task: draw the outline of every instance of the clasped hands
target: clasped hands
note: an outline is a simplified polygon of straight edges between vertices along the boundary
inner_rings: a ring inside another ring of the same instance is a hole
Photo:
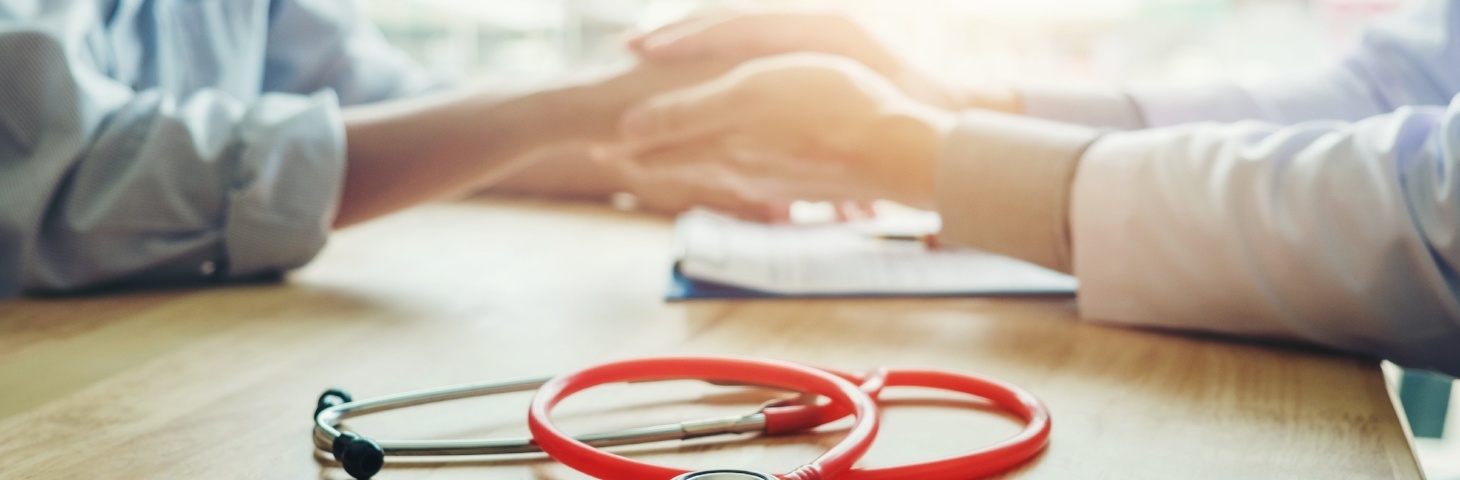
[[[691,18],[634,38],[629,44],[643,62],[669,64],[693,60],[736,62],[738,66],[712,80],[651,96],[626,110],[618,123],[622,141],[595,149],[595,160],[621,171],[625,177],[651,190],[656,185],[677,185],[674,189],[693,198],[650,197],[677,205],[695,203],[757,220],[784,220],[792,200],[813,200],[856,205],[883,198],[919,208],[933,208],[933,173],[941,140],[955,121],[953,112],[963,104],[958,94],[897,58],[854,20],[838,14],[806,13],[767,13],[761,14],[711,15]]]

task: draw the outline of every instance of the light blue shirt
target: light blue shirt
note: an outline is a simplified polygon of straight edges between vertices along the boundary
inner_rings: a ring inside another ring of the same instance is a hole
[[[21,291],[63,291],[120,283],[180,282],[193,283],[259,276],[305,264],[323,244],[337,204],[345,163],[345,142],[339,106],[377,101],[421,90],[429,82],[364,19],[354,3],[347,0],[0,0],[0,296]]]

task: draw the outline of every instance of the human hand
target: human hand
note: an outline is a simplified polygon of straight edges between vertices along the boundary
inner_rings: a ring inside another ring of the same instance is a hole
[[[609,198],[613,193],[632,194],[632,205],[636,210],[665,215],[675,215],[695,207],[707,207],[742,218],[768,222],[789,221],[790,202],[767,194],[752,180],[735,174],[725,165],[706,163],[690,165],[655,165],[650,168],[627,162],[590,162],[588,153],[598,145],[619,140],[619,122],[626,109],[654,94],[708,79],[730,68],[725,62],[698,61],[662,65],[642,64],[612,74],[568,81],[568,87],[550,90],[551,101],[535,103],[537,114],[551,121],[545,124],[518,125],[513,127],[526,132],[539,131],[553,140],[536,142],[543,146],[522,158],[521,167],[491,187],[492,191],[511,194],[544,195],[562,198]],[[839,214],[865,216],[865,205],[848,204],[838,207]]]
[[[568,87],[553,89],[551,93],[553,100],[539,106],[551,110],[541,116],[552,120],[552,124],[542,127],[555,131],[557,140],[597,143],[618,140],[618,124],[626,109],[656,94],[699,83],[717,77],[734,67],[735,63],[714,59],[702,60],[688,60],[671,64],[654,64],[641,62],[625,70],[572,81]]]
[[[496,194],[518,195],[594,201],[611,201],[617,207],[660,215],[673,216],[697,207],[709,208],[744,219],[766,222],[789,221],[789,204],[759,197],[753,186],[737,180],[733,175],[725,175],[718,164],[687,165],[680,168],[641,168],[631,163],[593,162],[591,145],[573,144],[544,150],[523,159],[524,166],[485,192]],[[849,215],[869,216],[859,209],[844,211]]]
[[[932,172],[942,135],[953,123],[952,113],[913,100],[873,70],[851,59],[819,54],[794,54],[753,60],[712,81],[653,97],[627,112],[620,127],[628,144],[609,151],[604,157],[626,161],[650,171],[714,163],[717,174],[752,194],[757,201],[789,203],[794,200],[863,200],[888,199],[923,208],[932,207]]]
[[[792,214],[792,202],[772,195],[752,178],[740,175],[731,166],[716,162],[698,162],[674,165],[659,164],[646,167],[633,162],[611,162],[599,164],[612,167],[614,176],[620,179],[621,190],[618,194],[627,194],[628,203],[620,204],[621,197],[614,197],[614,204],[638,211],[662,215],[674,216],[695,208],[707,208],[743,219],[768,223],[785,223],[795,221]],[[840,221],[870,218],[876,215],[871,201],[846,200],[832,204],[831,212]]]
[[[694,16],[630,39],[627,46],[647,62],[668,63],[712,59],[738,63],[761,57],[797,52],[827,53],[853,59],[881,74],[909,96],[925,103],[949,110],[978,108],[1017,113],[1022,110],[1016,93],[1010,90],[993,88],[973,89],[959,88],[924,71],[894,52],[862,22],[847,13],[831,11],[793,11],[746,13],[721,11]]]
[[[754,184],[728,171],[724,165],[706,162],[678,165],[663,165],[647,168],[631,162],[613,162],[608,165],[615,167],[624,188],[620,194],[627,194],[632,202],[618,206],[655,214],[673,216],[695,208],[707,208],[743,219],[769,223],[790,222],[790,203],[767,196],[756,188]],[[615,197],[616,205],[620,197]]]

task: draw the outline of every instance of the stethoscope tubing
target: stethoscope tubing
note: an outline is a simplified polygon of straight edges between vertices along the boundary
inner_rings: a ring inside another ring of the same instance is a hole
[[[862,388],[880,390],[877,374],[867,378],[870,388],[855,384],[833,372],[790,362],[750,358],[697,356],[648,358],[611,362],[555,377],[537,391],[529,408],[528,425],[537,444],[552,458],[579,471],[603,480],[632,480],[681,478],[696,472],[638,461],[597,449],[567,435],[551,421],[550,412],[560,401],[575,393],[601,384],[683,378],[699,378],[717,381],[753,383],[794,390],[826,397],[843,412],[850,412],[856,420],[842,440],[814,461],[778,477],[783,480],[817,480],[839,478],[869,449],[878,432],[880,415],[875,399]]]
[[[812,463],[805,470],[775,477],[782,479],[893,480],[913,478],[933,480],[972,479],[999,473],[1019,465],[1042,452],[1049,440],[1051,421],[1046,405],[1026,391],[1002,381],[960,373],[934,370],[880,369],[866,375],[792,363],[735,357],[664,357],[615,362],[556,377],[543,377],[444,387],[355,401],[342,391],[331,390],[321,397],[314,419],[313,442],[320,450],[333,451],[354,477],[365,478],[379,470],[385,456],[482,456],[544,452],[543,441],[550,456],[574,468],[610,480],[693,476],[714,471],[686,472],[636,462],[602,451],[598,448],[743,433],[784,434],[809,430],[859,412],[870,412],[873,435],[856,440],[857,444],[827,452],[832,462]],[[875,436],[878,399],[885,387],[926,387],[978,396],[1027,423],[1021,433],[988,447],[942,459],[892,467],[850,468]],[[570,437],[553,427],[548,414],[557,401],[576,392],[602,383],[657,381],[667,380],[702,380],[713,384],[766,387],[802,392],[801,396],[774,401],[752,414],[701,419],[677,423]],[[370,440],[337,428],[347,418],[432,403],[497,394],[536,391],[528,420],[534,437],[455,440]],[[340,449],[354,443],[367,443],[355,446],[356,456],[342,455]],[[829,396],[831,403],[816,404],[816,395]],[[866,417],[858,416],[857,432]],[[847,393],[850,385],[857,393]]]
[[[397,394],[360,401],[353,401],[329,407],[316,412],[313,440],[316,447],[329,452],[333,444],[343,433],[336,428],[346,418],[434,403],[499,394],[531,391],[536,389],[552,377],[542,377],[477,384],[459,385]],[[386,456],[443,456],[530,453],[539,451],[527,437],[505,438],[491,439],[445,440],[376,440]]]
[[[936,460],[889,467],[866,467],[854,469],[845,476],[844,480],[976,479],[1003,472],[1024,463],[1041,452],[1048,444],[1052,421],[1047,408],[1037,397],[1011,384],[992,379],[944,371],[887,369],[884,378],[885,387],[926,387],[968,394],[986,399],[1002,410],[1013,413],[1027,424],[1021,432],[994,445]]]
[[[459,385],[415,391],[340,404],[319,410],[314,417],[313,442],[317,449],[328,452],[342,432],[336,427],[347,418],[427,404],[493,395],[537,390],[553,377],[540,377],[503,381]],[[578,440],[598,448],[690,439],[712,436],[763,432],[766,427],[766,416],[759,412],[747,415],[714,417],[667,424],[575,436]],[[375,440],[386,456],[481,456],[536,453],[543,452],[529,437],[504,437],[488,439],[429,440]]]

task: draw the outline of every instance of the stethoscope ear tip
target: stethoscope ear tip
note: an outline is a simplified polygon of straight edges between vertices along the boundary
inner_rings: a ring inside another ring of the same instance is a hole
[[[334,458],[341,463],[345,471],[355,479],[364,480],[371,478],[382,469],[384,461],[384,450],[375,442],[351,432],[344,432],[333,441],[331,448]]]
[[[322,393],[318,399],[316,409],[313,416],[318,416],[320,412],[328,408],[339,405],[352,402],[354,398],[346,391],[339,388],[330,388]]]

